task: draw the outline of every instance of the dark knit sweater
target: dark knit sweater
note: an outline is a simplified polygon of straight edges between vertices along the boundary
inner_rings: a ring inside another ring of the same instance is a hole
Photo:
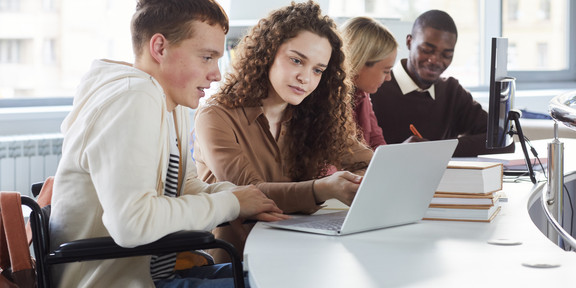
[[[431,98],[428,92],[420,92],[414,91],[404,95],[392,73],[392,80],[384,83],[375,94],[371,95],[372,104],[379,124],[383,131],[384,138],[388,144],[401,143],[412,135],[408,125],[413,124],[424,138],[431,140],[453,139],[458,137],[459,143],[454,153],[454,157],[470,157],[482,154],[505,153],[514,151],[514,144],[504,149],[486,149],[487,112],[483,110],[481,105],[473,99],[470,93],[460,85],[456,78],[441,78],[435,85],[435,99]]]

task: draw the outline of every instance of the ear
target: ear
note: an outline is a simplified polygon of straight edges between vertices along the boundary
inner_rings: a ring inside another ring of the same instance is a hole
[[[150,55],[153,58],[159,63],[161,62],[163,57],[165,54],[165,50],[167,46],[168,43],[166,39],[162,34],[158,33],[155,33],[151,38],[149,42]]]
[[[410,34],[409,33],[406,37],[406,45],[408,50],[410,50],[411,43],[412,39],[412,35]]]

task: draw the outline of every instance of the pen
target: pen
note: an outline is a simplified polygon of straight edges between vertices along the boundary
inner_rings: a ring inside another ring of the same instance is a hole
[[[420,138],[423,138],[421,134],[418,131],[413,124],[410,124],[410,129],[412,133],[416,136]]]

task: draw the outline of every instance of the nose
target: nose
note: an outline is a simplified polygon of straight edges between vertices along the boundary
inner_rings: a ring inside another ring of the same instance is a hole
[[[384,82],[390,81],[392,79],[391,74],[392,73],[386,73],[384,78]]]
[[[218,64],[216,64],[212,71],[208,74],[208,80],[215,82],[217,82],[221,80],[221,74],[220,69]]]
[[[428,62],[433,64],[437,64],[438,63],[438,59],[440,59],[439,55],[435,54],[434,54],[430,56],[429,57],[427,61]]]
[[[307,70],[302,70],[304,71],[300,71],[296,77],[299,83],[304,84],[309,82],[310,78],[310,76],[311,72]]]

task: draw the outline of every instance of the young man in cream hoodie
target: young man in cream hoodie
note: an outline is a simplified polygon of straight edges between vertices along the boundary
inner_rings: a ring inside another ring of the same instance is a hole
[[[221,223],[241,217],[269,221],[285,218],[274,202],[253,186],[237,187],[229,183],[206,184],[198,179],[188,149],[189,121],[187,108],[197,108],[200,99],[212,82],[219,81],[221,77],[217,61],[223,54],[225,35],[228,30],[228,19],[220,6],[213,0],[139,0],[133,17],[131,26],[135,63],[131,64],[104,60],[95,60],[80,84],[71,111],[62,124],[64,140],[62,157],[55,177],[50,224],[52,249],[66,241],[110,235],[120,246],[132,247],[150,243],[168,234],[182,230],[209,230]],[[198,285],[212,281],[214,285],[228,285],[232,279],[206,280],[192,269],[185,277],[169,273],[153,280],[150,273],[151,256],[84,262],[55,266],[52,282],[59,287],[144,287],[180,285]]]

